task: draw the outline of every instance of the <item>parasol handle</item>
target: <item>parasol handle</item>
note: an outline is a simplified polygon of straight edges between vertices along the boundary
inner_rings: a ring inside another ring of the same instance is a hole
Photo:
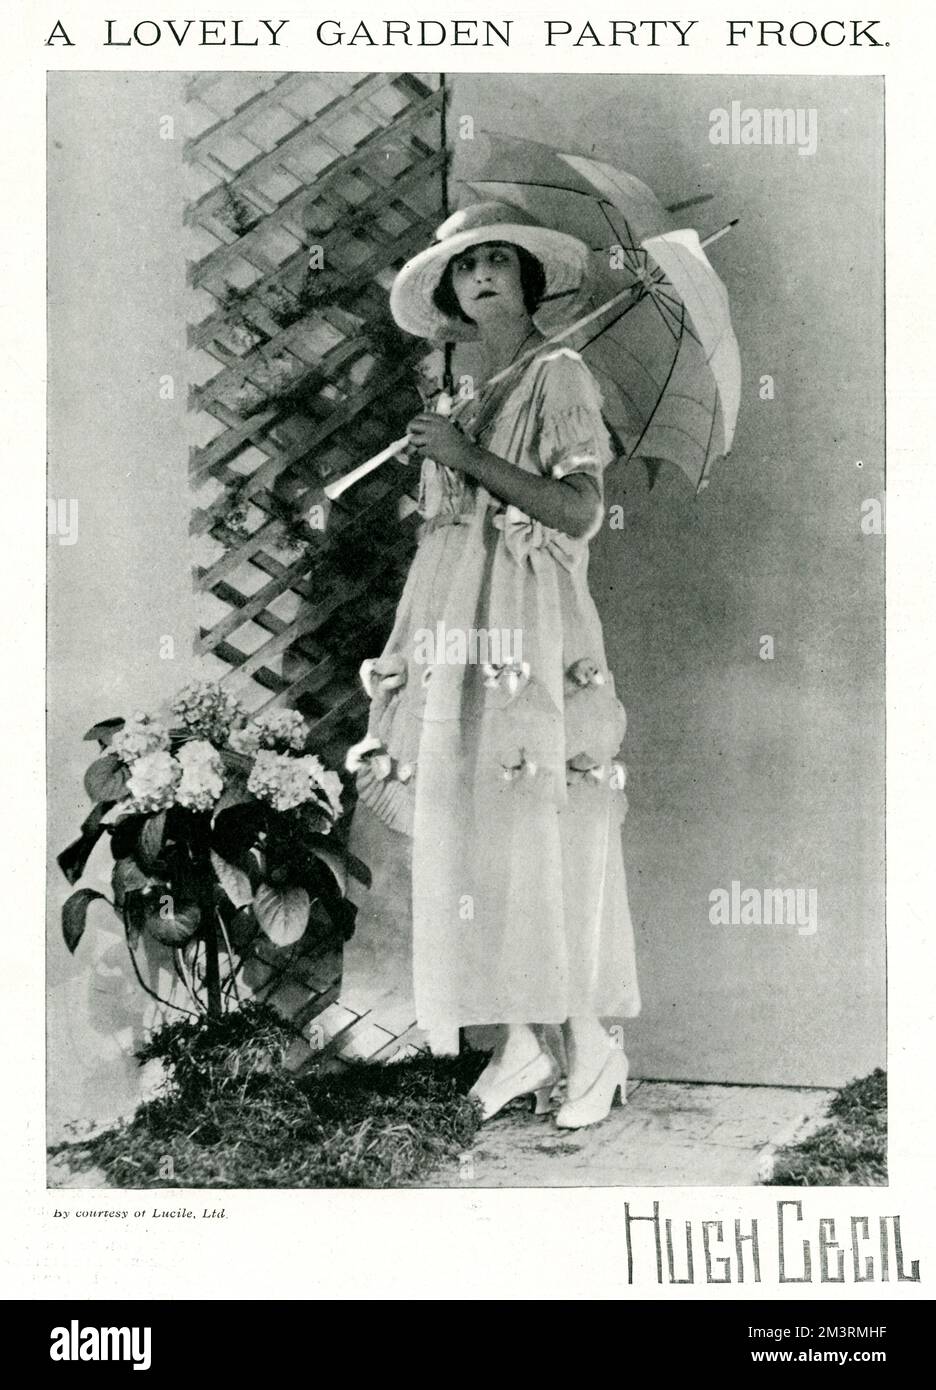
[[[408,437],[404,436],[386,447],[381,451],[340,478],[324,486],[324,494],[331,501],[335,501],[349,488],[387,461],[403,453],[409,444]]]
[[[386,447],[381,451],[340,478],[326,485],[323,490],[329,501],[336,501],[345,491],[391,458],[404,454],[409,446],[408,436],[404,436]],[[453,402],[451,396],[444,390],[436,400],[436,412],[443,415],[452,415],[453,411]]]

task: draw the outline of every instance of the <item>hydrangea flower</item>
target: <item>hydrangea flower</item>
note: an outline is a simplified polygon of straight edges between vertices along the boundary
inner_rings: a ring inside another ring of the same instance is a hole
[[[257,754],[248,779],[248,790],[260,799],[268,801],[276,810],[286,810],[302,804],[305,785],[302,778],[297,779],[292,771],[294,760],[285,755],[262,749]]]
[[[126,764],[131,764],[140,757],[148,753],[168,749],[170,744],[169,733],[164,725],[144,714],[135,716],[113,735],[109,751],[113,752]]]
[[[309,726],[297,710],[277,709],[258,715],[241,728],[232,731],[229,741],[232,748],[237,752],[251,755],[262,749],[284,752],[289,751],[301,752],[305,747],[310,733]]]
[[[220,755],[211,743],[205,740],[193,740],[182,746],[177,755],[177,759],[182,769],[182,776],[176,794],[177,803],[189,810],[209,811],[220,797],[223,790],[223,765]]]
[[[270,750],[259,750],[248,780],[248,790],[260,799],[267,801],[277,811],[288,811],[317,798],[317,793],[324,792],[336,814],[340,813],[340,782],[336,798],[333,779],[338,780],[335,774],[328,774],[314,755],[296,757]]]
[[[261,732],[254,721],[249,721],[244,725],[231,731],[228,742],[231,749],[236,753],[252,757],[259,751],[261,744]]]
[[[261,746],[265,748],[273,748],[284,742],[292,751],[301,752],[306,746],[310,731],[307,723],[298,711],[289,709],[278,709],[259,715],[256,720],[261,732]]]
[[[183,775],[181,764],[167,751],[160,749],[143,754],[131,764],[127,787],[133,810],[139,813],[151,813],[168,809],[174,802],[176,789]]]
[[[172,703],[172,712],[197,737],[219,744],[226,740],[235,722],[244,716],[239,700],[215,682],[197,680],[179,691]]]

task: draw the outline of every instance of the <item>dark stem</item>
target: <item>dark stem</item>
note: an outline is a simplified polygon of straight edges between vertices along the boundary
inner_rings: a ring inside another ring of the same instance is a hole
[[[210,857],[210,813],[197,813],[193,818],[195,823],[191,846],[200,911],[201,933],[205,947],[205,967],[204,980],[207,996],[207,1013],[209,1018],[220,1019],[223,1015],[218,937],[214,895],[214,878]]]
[[[232,984],[234,995],[239,1005],[241,1001],[236,975],[240,965],[235,965],[233,948],[220,912],[216,912],[216,919],[224,938],[228,962],[228,971],[229,975],[228,986],[225,992],[229,995]]]
[[[205,930],[204,935],[206,952],[205,967],[205,983],[208,1001],[208,1017],[215,1019],[221,1018],[223,1011],[222,1004],[217,926],[213,911],[213,895],[209,895],[204,911]]]
[[[169,1000],[164,999],[145,982],[140,971],[130,939],[129,930],[125,926],[125,934],[127,943],[128,953],[138,982],[142,989],[155,1000],[165,1007],[174,1009],[197,1018],[199,1014],[183,1006],[176,1004]]]

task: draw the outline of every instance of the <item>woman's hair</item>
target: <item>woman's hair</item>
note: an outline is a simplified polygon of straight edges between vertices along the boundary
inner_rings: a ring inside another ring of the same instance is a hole
[[[518,257],[521,287],[525,308],[530,315],[536,311],[545,293],[546,279],[544,267],[538,258],[521,246],[511,242],[507,243],[512,246]],[[443,314],[470,324],[475,322],[463,312],[453,286],[453,264],[460,257],[454,256],[447,262],[441,278],[432,295],[433,304]]]

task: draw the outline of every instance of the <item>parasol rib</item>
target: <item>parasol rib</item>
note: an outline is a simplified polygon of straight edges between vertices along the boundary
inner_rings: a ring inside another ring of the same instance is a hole
[[[666,378],[660,390],[658,397],[635,445],[628,456],[628,460],[635,456],[643,441],[659,407],[676,366],[679,353],[679,344],[682,335],[677,342],[677,348],[673,355]]]

